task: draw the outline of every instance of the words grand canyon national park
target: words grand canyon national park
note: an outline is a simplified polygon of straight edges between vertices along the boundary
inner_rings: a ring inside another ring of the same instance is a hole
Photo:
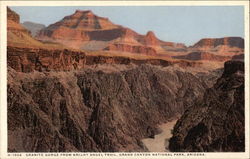
[[[36,7],[34,14],[28,14],[32,7],[11,6],[7,8],[7,110],[8,152],[245,152],[245,98],[244,75],[244,34],[209,35],[209,27],[215,27],[215,31],[221,32],[237,28],[226,22],[226,27],[221,24],[216,24],[216,17],[210,21],[215,23],[206,27],[201,24],[202,32],[194,27],[201,28],[198,24],[192,25],[196,20],[193,16],[186,23],[188,28],[182,27],[177,15],[160,15],[158,20],[147,14],[143,17],[136,14],[130,17],[124,16],[137,8],[129,7],[126,13],[122,8],[120,14],[113,8],[116,16],[127,21],[128,26],[112,21],[110,17],[95,13],[95,8],[83,9],[75,7],[61,7],[61,12],[54,7]],[[144,22],[141,27],[149,25],[157,27],[145,32],[133,29],[129,26],[136,23],[136,18]],[[205,36],[193,42],[191,32]],[[183,31],[168,30],[167,26],[179,21],[180,25],[175,24],[175,29]],[[170,38],[183,34],[182,38],[173,42],[163,35]],[[231,11],[243,11],[243,7],[231,7]],[[176,17],[171,21],[163,18],[165,16]],[[166,26],[158,26],[157,21],[165,22]],[[201,8],[202,15],[210,7]],[[243,20],[239,21],[236,25],[244,24]],[[226,7],[217,7],[218,12]],[[169,9],[162,7],[159,11]],[[31,20],[33,16],[39,18]],[[204,21],[212,17],[207,16]],[[50,15],[44,18],[43,14]],[[225,18],[221,22],[229,20]],[[192,28],[192,32],[187,31]]]

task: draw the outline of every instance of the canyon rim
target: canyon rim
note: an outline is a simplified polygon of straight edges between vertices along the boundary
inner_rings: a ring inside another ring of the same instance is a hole
[[[15,6],[7,5],[6,10],[7,57],[6,61],[7,81],[6,85],[7,103],[7,154],[24,153],[97,153],[115,153],[120,153],[143,154],[147,152],[156,153],[160,152],[169,154],[180,153],[184,155],[188,153],[200,154],[213,153],[244,153],[249,152],[246,131],[246,119],[249,114],[245,112],[248,106],[245,99],[247,89],[245,80],[249,70],[245,67],[249,49],[246,43],[248,37],[244,36],[244,29],[233,32],[240,25],[244,25],[244,21],[238,21],[239,24],[233,24],[230,20],[217,24],[216,18],[211,15],[206,19],[214,18],[214,24],[207,27],[213,28],[219,32],[223,32],[224,36],[211,34],[195,40],[189,43],[184,40],[172,40],[169,29],[174,21],[169,20],[166,15],[158,13],[165,13],[164,7],[158,7],[156,13],[163,23],[153,19],[149,22],[154,15],[150,16],[150,7],[135,14],[136,7],[131,6],[125,7],[114,6],[109,8],[115,13],[110,14],[108,6],[53,7],[39,6]],[[232,6],[231,10],[226,6],[218,7],[214,6],[214,11],[219,13],[223,9],[233,16],[244,18],[244,6]],[[38,10],[34,13],[53,17],[59,16],[50,21],[43,18],[35,20],[37,16],[29,13],[34,8]],[[135,23],[139,19],[143,19],[141,25],[137,23],[138,27],[128,23]],[[176,36],[185,32],[172,31]],[[200,10],[201,15],[211,8],[207,7],[204,11]],[[123,16],[125,22],[116,19]],[[144,13],[145,17],[135,18]],[[199,32],[199,25],[195,30]],[[147,24],[153,28],[148,29]]]

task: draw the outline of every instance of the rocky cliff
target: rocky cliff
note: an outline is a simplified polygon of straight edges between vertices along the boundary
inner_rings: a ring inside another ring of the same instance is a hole
[[[110,64],[133,65],[131,64],[137,65],[148,64],[161,66],[163,67],[177,65],[184,68],[191,67],[193,68],[198,67],[202,64],[198,62],[183,61],[181,60],[175,61],[171,61],[160,59],[137,59],[128,57],[110,56],[95,56],[87,55],[82,51],[76,51],[65,49],[55,49],[33,48],[27,48],[8,46],[7,49],[7,60],[8,66],[15,70],[19,72],[26,72],[41,71],[39,72],[47,71],[45,72],[52,71],[64,71],[84,69],[86,65]]]
[[[8,151],[13,152],[43,152],[86,151],[90,152],[95,151],[104,151],[108,152],[117,151],[147,151],[144,147],[140,140],[143,138],[150,136],[156,132],[156,125],[169,119],[183,112],[186,107],[193,104],[194,98],[200,98],[205,89],[203,82],[193,75],[179,70],[174,67],[164,67],[148,65],[132,66],[128,66],[124,68],[120,65],[116,65],[114,71],[99,70],[92,68],[77,71],[61,72],[45,72],[21,73],[9,68],[8,73]]]
[[[244,63],[239,61],[229,61],[225,63],[223,74],[212,88],[206,90],[203,99],[199,100],[191,107],[187,110],[185,112],[175,126],[173,132],[173,137],[171,138],[169,147],[171,151],[191,151],[216,152],[220,151],[227,152],[241,152],[245,151],[245,113],[244,87]]]
[[[14,69],[19,72],[32,72],[36,70],[37,71],[62,71],[75,70],[84,68],[85,63],[86,59],[85,54],[84,52],[77,51],[73,51],[65,49],[60,50],[56,49],[51,50],[47,49],[31,48],[7,47],[7,58],[8,66]]]

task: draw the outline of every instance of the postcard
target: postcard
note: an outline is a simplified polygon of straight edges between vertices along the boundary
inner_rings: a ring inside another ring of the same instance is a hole
[[[1,1],[1,52],[0,56],[1,86],[0,98],[1,104],[0,154],[2,159],[21,158],[129,158],[137,159],[172,158],[249,158],[249,6],[247,1],[98,1]]]

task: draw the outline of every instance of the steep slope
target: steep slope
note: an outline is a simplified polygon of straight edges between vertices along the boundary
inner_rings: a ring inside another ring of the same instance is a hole
[[[30,31],[32,36],[34,37],[40,30],[46,27],[45,25],[41,24],[28,21],[23,22],[22,24],[26,29]]]
[[[153,32],[149,32],[145,35],[141,35],[130,29],[119,25],[113,24],[109,19],[98,16],[94,14],[89,10],[85,11],[75,10],[77,11],[73,14],[65,17],[61,20],[41,30],[37,38],[44,41],[49,41],[58,42],[71,47],[79,49],[100,50],[116,51],[137,53],[146,54],[156,54],[156,52],[164,50],[163,46],[168,46],[174,48],[175,45],[170,45],[161,41],[155,36]]]
[[[243,152],[245,149],[245,132],[244,97],[244,63],[239,61],[229,61],[225,63],[223,75],[219,78],[214,86],[206,91],[202,99],[197,102],[184,113],[181,118],[174,127],[173,136],[170,140],[170,144],[169,147],[171,151],[207,151],[212,152],[210,151]]]
[[[98,70],[95,67],[79,71],[60,72],[30,73],[19,73],[10,68],[8,71],[8,150],[11,152],[34,152],[95,151],[146,151],[140,139],[150,136],[156,132],[156,125],[183,112],[186,107],[193,104],[194,98],[200,98],[205,89],[202,81],[189,73],[183,72],[173,67],[163,67],[147,65],[133,66],[125,66],[117,65],[114,70],[110,72],[111,68]]]

